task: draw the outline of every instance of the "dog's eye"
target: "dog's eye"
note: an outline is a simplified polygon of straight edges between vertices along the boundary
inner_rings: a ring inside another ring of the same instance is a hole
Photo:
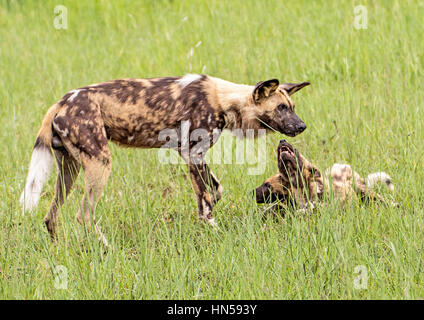
[[[278,111],[283,111],[289,108],[288,107],[286,104],[281,104],[277,106]]]

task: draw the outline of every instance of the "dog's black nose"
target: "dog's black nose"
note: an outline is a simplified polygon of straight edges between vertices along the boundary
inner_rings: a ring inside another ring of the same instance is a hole
[[[303,132],[306,128],[306,124],[304,123],[297,125],[296,128],[298,132]]]

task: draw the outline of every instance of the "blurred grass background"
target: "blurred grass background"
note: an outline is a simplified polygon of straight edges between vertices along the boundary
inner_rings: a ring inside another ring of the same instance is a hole
[[[423,255],[423,125],[424,1],[418,1],[167,1],[70,1],[0,0],[0,125],[2,129],[0,156],[0,297],[7,299],[131,299],[301,299],[424,298]],[[156,150],[126,150],[113,145],[113,172],[96,213],[113,249],[102,255],[95,238],[76,223],[75,216],[83,190],[81,175],[75,189],[60,212],[59,243],[52,245],[42,221],[52,199],[55,174],[51,176],[39,206],[32,214],[22,216],[18,199],[24,184],[33,144],[46,109],[71,89],[116,78],[182,75],[189,72],[208,74],[235,82],[251,84],[274,77],[286,82],[309,81],[313,84],[293,96],[298,114],[309,128],[298,137],[288,139],[323,170],[334,162],[348,162],[362,175],[383,169],[391,175],[396,186],[395,199],[403,205],[398,210],[376,205],[367,207],[355,203],[343,209],[332,203],[313,216],[288,215],[287,219],[276,221],[261,218],[265,209],[256,205],[250,191],[277,170],[274,152],[281,134],[267,136],[266,172],[256,176],[246,175],[249,165],[211,165],[225,187],[224,195],[214,212],[221,229],[217,233],[197,221],[196,202],[185,167],[159,164]],[[60,31],[54,28],[54,7],[61,4],[67,8],[68,28]],[[354,8],[364,4],[368,14],[367,29],[356,30]],[[364,265],[368,273],[367,289],[357,290],[354,286],[357,265]],[[66,267],[67,289],[57,289],[55,268],[60,265]]]

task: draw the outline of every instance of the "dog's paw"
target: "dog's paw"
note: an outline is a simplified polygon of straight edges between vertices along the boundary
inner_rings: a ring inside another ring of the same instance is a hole
[[[215,220],[215,218],[212,218],[205,221],[215,229],[218,229],[218,225]]]
[[[309,213],[313,213],[313,212],[315,208],[315,204],[310,201],[308,201],[303,207],[295,211],[298,213],[303,214]]]
[[[306,205],[306,208],[309,210],[313,211],[315,208],[315,207],[314,203],[313,203],[309,201],[308,202]]]
[[[396,202],[392,201],[391,200],[389,204],[393,207],[395,208],[399,208],[400,206],[400,204]]]

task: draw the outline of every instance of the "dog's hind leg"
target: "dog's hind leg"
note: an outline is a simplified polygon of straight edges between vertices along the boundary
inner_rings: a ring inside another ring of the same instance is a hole
[[[111,172],[111,154],[108,145],[108,141],[102,116],[99,106],[80,93],[79,96],[72,101],[70,107],[64,107],[55,117],[53,121],[53,127],[60,137],[63,144],[70,154],[81,164],[84,171],[85,183],[86,188],[81,207],[76,216],[78,222],[89,227],[93,226],[100,242],[107,247],[107,242],[95,220],[95,209],[97,202],[102,194],[103,188]]]
[[[58,175],[56,184],[55,189],[55,194],[49,211],[44,218],[45,223],[53,241],[56,236],[56,231],[58,219],[58,211],[59,207],[63,204],[67,196],[70,192],[74,182],[78,175],[80,169],[80,165],[68,152],[65,148],[62,148],[54,150],[55,155],[58,166]]]
[[[371,184],[371,187],[368,187],[366,182],[364,179],[360,178],[358,174],[355,172],[355,189],[356,189],[359,196],[362,201],[369,201],[369,200],[377,202],[384,203],[388,204],[394,207],[398,207],[399,205],[398,203],[391,201],[393,200],[386,199],[382,196],[373,190]]]
[[[107,181],[111,171],[111,155],[108,147],[107,146],[102,149],[103,155],[101,159],[89,155],[85,153],[81,153],[81,160],[85,178],[85,193],[82,201],[82,205],[76,216],[78,222],[87,227],[94,225],[94,229],[99,241],[107,248],[108,243],[95,219],[95,209],[98,201],[102,194],[104,186]],[[81,215],[83,211],[84,216]]]

